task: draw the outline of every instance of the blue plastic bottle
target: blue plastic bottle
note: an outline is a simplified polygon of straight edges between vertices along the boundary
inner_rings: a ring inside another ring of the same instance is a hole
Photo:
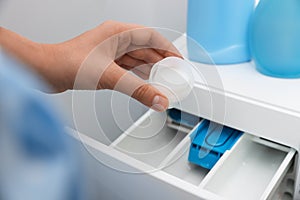
[[[251,59],[248,43],[248,27],[251,16],[253,13],[255,4],[255,0],[188,0],[187,37],[188,35],[187,42],[189,59],[203,63],[226,64],[231,64],[245,62]]]
[[[251,51],[258,71],[266,75],[285,78],[296,78],[300,77],[300,0],[261,0],[255,12],[251,26],[250,43]]]

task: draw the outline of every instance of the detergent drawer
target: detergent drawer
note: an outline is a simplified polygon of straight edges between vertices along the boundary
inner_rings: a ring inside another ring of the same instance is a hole
[[[289,148],[255,137],[245,133],[231,150],[225,153],[205,178],[200,185],[200,187],[226,199],[236,200],[241,199],[251,200],[252,199],[275,199],[274,195],[279,185],[282,181],[288,170],[292,168],[292,163],[295,153],[293,149]],[[287,195],[282,193],[277,195]]]
[[[213,168],[209,170],[188,162],[188,156],[191,143],[190,136],[203,121],[201,121],[192,129],[176,130],[167,125],[167,114],[148,111],[120,136],[109,145],[103,145],[100,141],[90,138],[82,133],[78,133],[84,146],[85,163],[89,169],[91,179],[99,194],[98,198],[107,193],[106,198],[109,193],[113,192],[115,196],[111,199],[196,199],[225,199],[234,200],[247,199],[251,200],[264,199],[273,199],[279,185],[287,173],[292,167],[295,151],[290,148],[244,133],[230,150],[226,151]]]

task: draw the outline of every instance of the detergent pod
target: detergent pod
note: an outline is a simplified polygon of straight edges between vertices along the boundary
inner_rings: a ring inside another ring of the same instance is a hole
[[[194,82],[193,69],[192,71],[193,65],[186,60],[176,57],[168,57],[156,63],[152,68],[150,73],[149,82],[155,87],[163,93],[168,98],[169,102],[169,108],[172,108],[177,105],[185,98],[189,95],[193,88]]]

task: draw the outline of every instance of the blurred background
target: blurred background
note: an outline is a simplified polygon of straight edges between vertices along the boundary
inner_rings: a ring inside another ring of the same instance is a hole
[[[181,32],[185,32],[186,16],[186,7],[187,1],[177,0],[125,0],[37,0],[6,0],[1,4],[0,19],[0,23],[4,26],[24,35],[29,38],[41,42],[47,42],[51,43],[66,40],[96,26],[102,22],[109,19],[126,22],[142,24],[147,26],[169,28]]]

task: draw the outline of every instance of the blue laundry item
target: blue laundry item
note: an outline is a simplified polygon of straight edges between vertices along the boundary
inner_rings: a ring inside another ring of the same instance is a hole
[[[76,150],[73,143],[74,141],[65,133],[63,125],[60,121],[58,112],[56,112],[54,106],[38,91],[31,88],[41,88],[45,89],[46,87],[24,68],[18,66],[21,65],[13,60],[2,54],[0,49],[0,151],[0,199],[11,200],[22,200],[26,199],[31,200],[76,200],[80,198],[80,189],[78,171],[78,163],[75,156]]]
[[[300,33],[300,2],[296,0],[287,0],[283,1],[279,0],[261,0],[255,11],[255,13],[251,24],[250,43],[251,52],[256,65],[257,70],[262,73],[269,76],[284,78],[300,78],[300,41],[299,37]]]
[[[255,0],[188,0],[187,33],[188,38],[187,39],[188,55],[191,60],[198,62],[212,64],[231,64],[244,62],[252,60],[248,44],[248,27],[251,16],[254,10]]]
[[[231,148],[241,136],[243,132],[206,120],[204,120],[195,131],[191,136],[192,140],[192,144],[191,144],[188,158],[189,162],[196,164],[207,169],[211,169],[226,151],[231,149]]]

